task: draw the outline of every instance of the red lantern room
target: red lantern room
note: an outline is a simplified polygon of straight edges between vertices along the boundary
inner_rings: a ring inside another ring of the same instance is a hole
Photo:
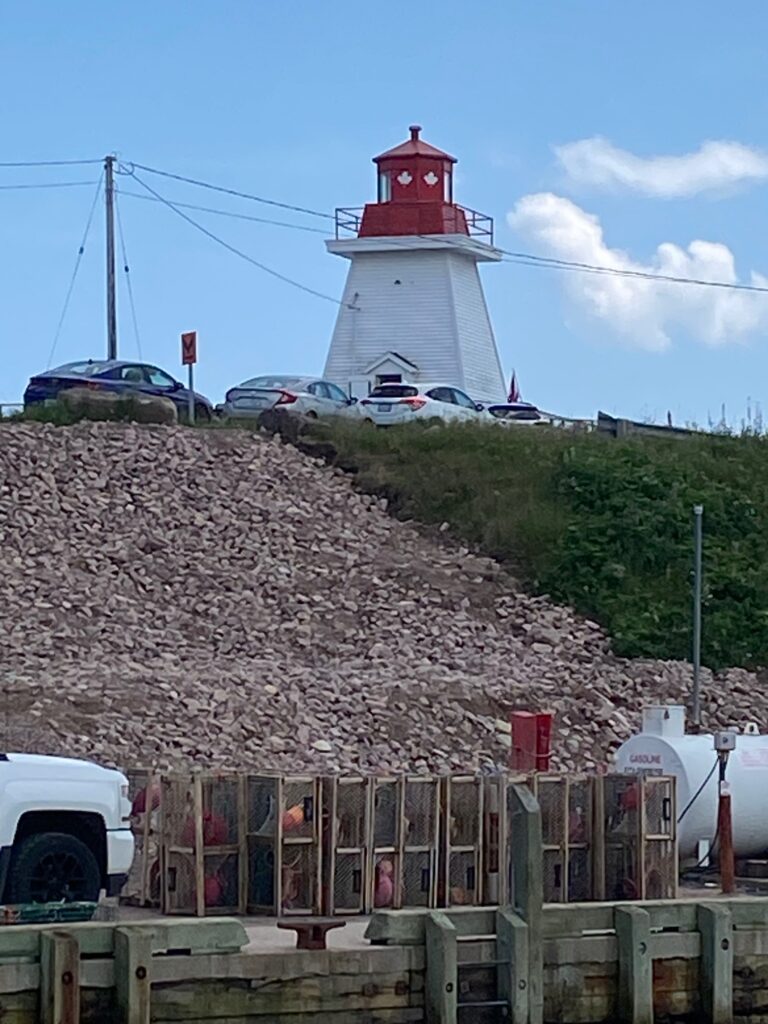
[[[469,234],[465,211],[453,202],[453,168],[457,159],[420,139],[421,127],[415,125],[410,127],[410,139],[374,158],[378,171],[378,201],[365,206],[358,237],[397,236],[448,234]]]

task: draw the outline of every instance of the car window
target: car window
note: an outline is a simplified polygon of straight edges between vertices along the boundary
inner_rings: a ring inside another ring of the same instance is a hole
[[[413,397],[418,396],[418,389],[411,385],[390,383],[378,385],[371,390],[369,397],[374,398],[390,398]]]
[[[327,393],[323,382],[312,382],[307,386],[306,391],[315,397],[322,398],[327,398]]]
[[[238,386],[241,389],[256,388],[293,388],[300,382],[300,378],[294,376],[264,375],[247,380]]]
[[[342,402],[348,402],[348,397],[342,389],[336,385],[326,381],[326,387],[328,391],[329,397],[335,401]]]
[[[176,383],[174,379],[161,370],[155,367],[149,366],[145,368],[147,378],[152,385],[162,387],[171,387]]]
[[[120,366],[116,374],[117,379],[123,380],[134,383],[147,383],[147,377],[144,367],[136,365]]]
[[[65,373],[73,375],[93,376],[101,373],[109,369],[109,364],[102,361],[90,361],[85,362],[66,364],[59,367],[53,372],[58,373]]]
[[[449,404],[456,404],[455,401],[452,389],[445,387],[436,387],[427,392],[427,396],[435,400]]]
[[[454,401],[457,405],[472,409],[476,409],[476,403],[463,392],[455,388],[451,389],[454,397]]]
[[[511,420],[537,420],[541,418],[541,414],[537,408],[533,406],[515,406],[502,405],[489,407],[488,412],[496,418]]]

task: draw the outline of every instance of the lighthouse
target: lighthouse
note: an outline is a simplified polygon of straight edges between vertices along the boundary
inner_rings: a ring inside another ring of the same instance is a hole
[[[503,402],[506,396],[504,378],[478,270],[479,263],[500,261],[502,254],[493,244],[493,219],[454,202],[454,170],[457,159],[422,140],[420,126],[411,126],[408,140],[374,158],[377,171],[377,200],[360,209],[337,208],[335,238],[326,242],[327,251],[350,260],[348,275],[325,366],[325,376],[361,398],[378,384],[398,382],[438,382],[457,386],[479,402]]]

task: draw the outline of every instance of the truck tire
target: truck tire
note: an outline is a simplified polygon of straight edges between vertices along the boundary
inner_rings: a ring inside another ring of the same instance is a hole
[[[100,870],[96,859],[91,850],[80,840],[65,833],[40,833],[28,837],[14,846],[8,875],[6,900],[11,903],[31,903],[89,901],[98,901],[101,885]]]

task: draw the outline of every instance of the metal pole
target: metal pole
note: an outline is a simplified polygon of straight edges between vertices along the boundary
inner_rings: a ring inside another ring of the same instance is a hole
[[[188,367],[188,417],[190,426],[195,424],[195,410],[194,387],[193,364],[189,362]]]
[[[107,156],[104,163],[105,179],[106,231],[106,273],[107,295],[107,359],[112,360],[117,359],[116,281],[115,274],[114,198],[114,170],[115,156]]]
[[[701,615],[702,593],[702,529],[703,505],[695,505],[693,509],[694,517],[694,587],[693,610],[693,677],[692,714],[694,731],[698,732],[701,727],[701,705],[700,682],[701,652]]]

